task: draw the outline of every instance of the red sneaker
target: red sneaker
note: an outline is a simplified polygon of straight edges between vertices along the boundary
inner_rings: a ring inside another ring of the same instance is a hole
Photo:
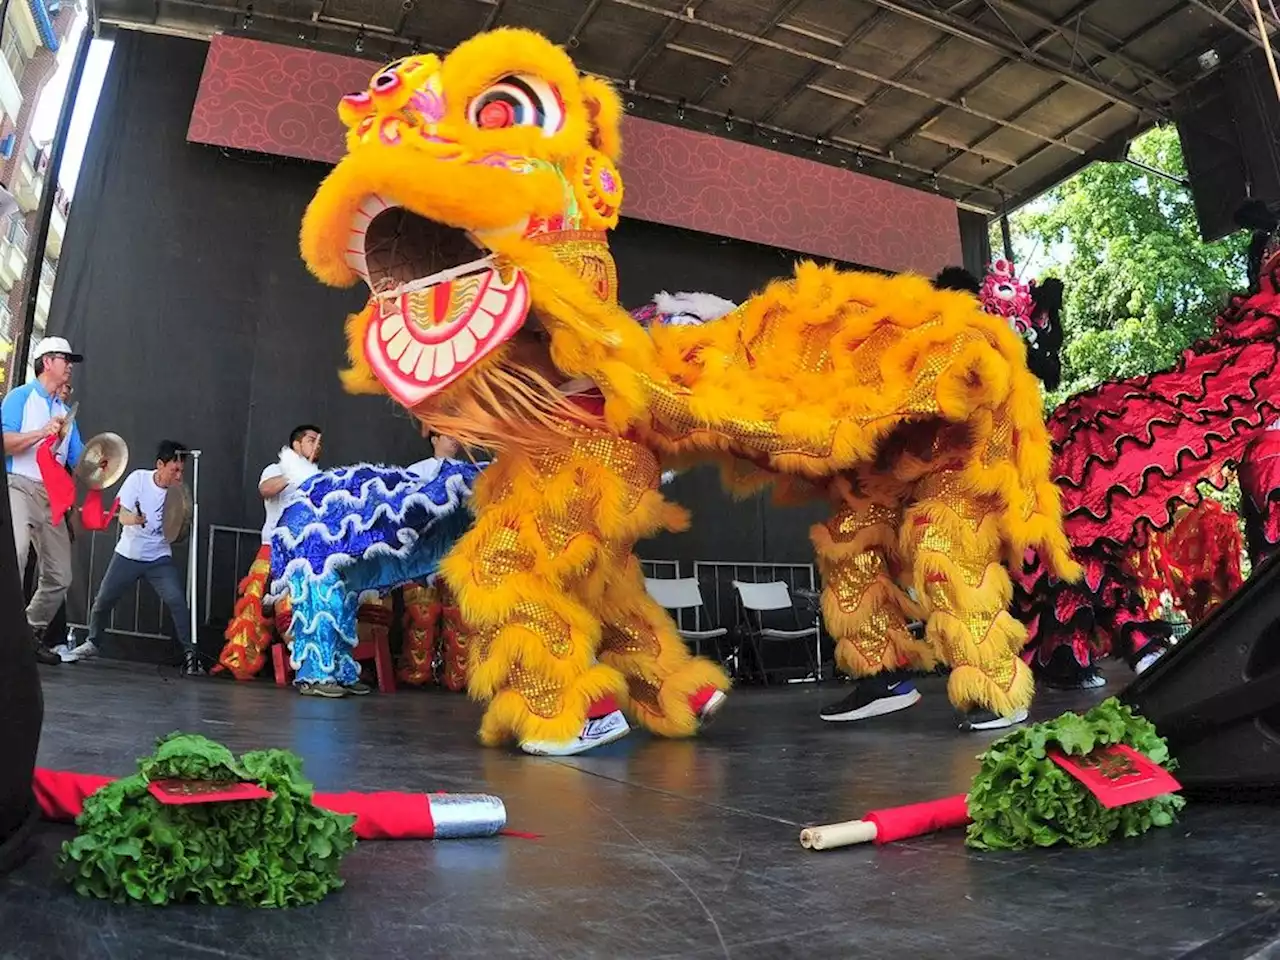
[[[726,694],[709,685],[700,689],[689,697],[689,703],[692,710],[702,724],[709,724],[727,700]]]

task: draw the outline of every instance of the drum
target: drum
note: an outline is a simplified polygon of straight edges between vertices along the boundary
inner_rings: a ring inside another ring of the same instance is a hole
[[[170,544],[175,544],[184,540],[189,531],[192,514],[192,501],[191,494],[183,484],[179,483],[169,487],[165,499],[163,522],[163,535]]]

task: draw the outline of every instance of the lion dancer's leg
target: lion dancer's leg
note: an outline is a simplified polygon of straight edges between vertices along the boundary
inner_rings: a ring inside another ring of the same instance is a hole
[[[1035,690],[1030,669],[1019,655],[1027,640],[1026,628],[1010,615],[1011,580],[1001,561],[1002,539],[998,506],[965,490],[958,472],[944,469],[921,480],[904,515],[900,543],[917,595],[923,604],[927,620],[927,636],[940,658],[952,667],[947,690],[952,703],[965,715],[962,729],[979,730],[1007,726],[1024,720]]]
[[[487,704],[479,735],[483,744],[495,746],[514,739],[527,753],[571,754],[626,734],[628,730],[616,701],[625,696],[625,680],[615,668],[595,661],[600,639],[598,610],[610,562],[595,525],[600,496],[575,471],[578,460],[570,454],[535,458],[519,453],[507,453],[485,471],[472,497],[477,521],[444,560],[440,571],[457,599],[471,632],[467,681],[470,696]]]
[[[480,730],[481,741],[491,746],[513,738],[528,753],[563,755],[577,753],[626,734],[628,727],[617,705],[628,701],[628,685],[620,669],[598,656],[601,644],[600,617],[607,585],[625,571],[618,569],[635,539],[678,524],[684,513],[666,504],[657,490],[660,471],[652,452],[609,434],[583,434],[536,458],[512,451],[498,458],[479,480],[473,499],[477,520],[441,565],[443,575],[459,601],[462,617],[471,632],[467,685],[472,696],[489,703]]]
[[[233,614],[224,634],[225,643],[213,672],[229,671],[237,680],[249,680],[261,670],[266,660],[266,653],[273,640],[273,622],[264,613],[263,604],[270,572],[270,544],[263,544],[244,579],[239,584]]]
[[[437,584],[426,586],[416,583],[404,585],[402,592],[404,605],[402,622],[403,642],[397,676],[402,683],[418,686],[428,684],[432,679],[433,662],[442,610]]]
[[[348,693],[365,694],[370,689],[360,682],[360,668],[351,655],[357,644],[359,598],[335,572],[326,572],[318,576],[302,571],[292,571],[288,577],[291,618],[289,634],[292,638],[291,666],[295,673],[294,684],[303,695],[342,697]]]
[[[836,642],[835,657],[838,668],[859,680],[849,696],[820,710],[822,718],[829,721],[855,721],[891,713],[911,706],[921,698],[907,674],[912,670],[930,670],[936,665],[931,647],[912,637],[907,626],[916,610],[896,580],[901,568],[898,546],[901,513],[900,490],[893,487],[891,477],[837,478],[831,488],[837,511],[826,523],[813,526],[811,534],[823,583],[822,607],[825,626]]]
[[[610,580],[606,588],[602,610],[603,627],[600,660],[618,669],[626,678],[627,692],[624,707],[629,716],[650,731],[669,737],[689,736],[696,732],[700,723],[708,721],[723,704],[730,682],[722,669],[711,661],[691,655],[684,640],[679,635],[667,612],[648,595],[638,560],[633,556],[626,558],[626,569]]]
[[[456,601],[444,580],[437,580],[436,586],[439,592],[441,607],[440,627],[443,665],[440,681],[446,689],[455,692],[466,690],[470,642],[470,634]]]

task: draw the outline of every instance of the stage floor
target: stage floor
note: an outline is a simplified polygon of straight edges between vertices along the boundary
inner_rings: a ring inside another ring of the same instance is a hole
[[[907,712],[862,725],[820,723],[817,708],[843,693],[836,685],[739,691],[701,741],[668,743],[639,732],[599,752],[569,760],[542,760],[478,747],[473,740],[479,709],[459,695],[418,691],[338,701],[305,699],[267,684],[179,680],[173,673],[113,662],[42,668],[46,705],[41,765],[87,772],[125,774],[156,737],[178,729],[206,734],[237,751],[280,746],[298,751],[318,788],[480,791],[503,797],[511,827],[543,838],[360,844],[343,864],[346,887],[318,906],[290,911],[123,907],[77,898],[54,878],[53,857],[71,828],[42,827],[36,856],[0,885],[0,958],[356,958],[490,957],[579,958],[1079,958],[1280,957],[1280,808],[1191,806],[1179,826],[1097,850],[988,855],[968,852],[958,831],[885,847],[811,853],[797,844],[801,825],[854,818],[869,808],[931,799],[962,791],[976,768],[975,756],[994,736],[955,733],[941,681],[925,682],[923,702]],[[1106,689],[1084,697],[1049,694],[1036,705],[1038,719],[1107,695]]]

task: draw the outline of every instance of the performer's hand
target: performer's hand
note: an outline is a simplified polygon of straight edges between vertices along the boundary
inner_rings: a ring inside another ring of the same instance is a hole
[[[47,437],[58,433],[62,430],[65,423],[65,417],[55,416],[50,419],[44,426],[42,430],[43,435]]]

